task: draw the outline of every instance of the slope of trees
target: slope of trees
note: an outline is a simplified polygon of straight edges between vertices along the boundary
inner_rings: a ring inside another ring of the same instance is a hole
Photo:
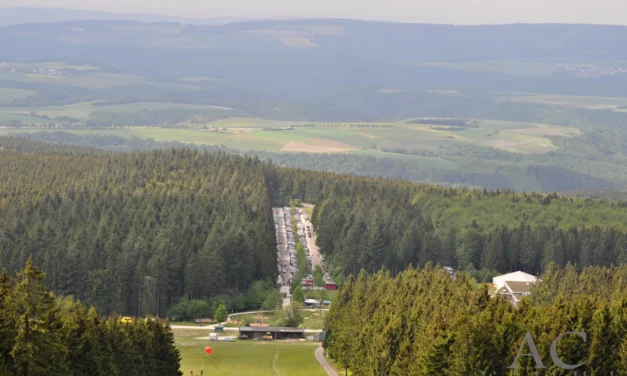
[[[627,262],[627,203],[514,192],[444,188],[430,185],[284,168],[252,158],[220,153],[209,154],[187,149],[116,154],[87,152],[83,149],[63,146],[57,152],[45,143],[7,138],[0,140],[3,177],[0,181],[0,262],[10,271],[17,271],[29,257],[49,275],[48,284],[56,293],[73,296],[98,308],[104,313],[149,314],[162,315],[179,301],[206,300],[212,313],[221,304],[236,310],[262,305],[267,294],[247,293],[254,281],[266,280],[263,291],[270,291],[276,279],[276,252],[271,205],[284,205],[293,198],[316,204],[312,219],[317,230],[319,246],[334,277],[357,272],[363,268],[372,274],[384,266],[395,274],[411,265],[415,267],[434,262],[475,272],[481,281],[496,273],[522,269],[536,275],[552,263],[562,266],[574,261],[582,267],[619,265]]]
[[[567,300],[559,297],[540,305],[524,298],[516,310],[506,298],[490,298],[486,285],[477,288],[474,280],[461,273],[455,280],[438,268],[429,266],[421,270],[411,268],[393,278],[384,270],[370,277],[350,278],[339,294],[327,317],[325,346],[330,356],[354,375],[510,375],[512,365],[518,366],[517,375],[571,375],[575,371],[562,369],[551,360],[551,345],[558,336],[567,332],[584,332],[587,336],[585,341],[577,335],[566,335],[557,342],[556,351],[560,361],[570,365],[585,364],[577,369],[579,373],[606,375],[627,373],[627,318],[626,314],[627,302],[621,286],[615,285],[614,295],[607,299],[600,299],[596,289],[605,287],[585,281],[586,277],[603,280],[598,274],[601,269],[589,270],[580,275],[574,274],[575,280],[570,286],[580,290],[587,289],[586,294],[574,294]],[[529,354],[529,340],[533,341],[544,369],[536,369],[537,364],[531,356],[516,357],[518,353]],[[620,274],[624,276],[627,268],[621,267]],[[527,332],[532,336],[525,341]]]
[[[626,203],[611,201],[602,202],[588,199],[559,197],[555,195],[523,194],[506,191],[497,191],[454,189],[405,182],[363,178],[300,170],[282,169],[280,173],[282,182],[280,194],[316,203],[313,219],[318,233],[319,245],[331,267],[340,266],[348,273],[354,274],[362,268],[371,273],[384,266],[395,272],[409,265],[420,266],[432,261],[462,269],[486,269],[501,272],[521,269],[536,274],[552,261],[563,266],[569,261],[576,262],[582,266],[615,264],[627,262],[627,221]]]
[[[44,274],[32,265],[32,261],[28,260],[24,269],[18,272],[16,278],[9,278],[5,270],[0,276],[0,375],[33,376],[65,376],[100,375],[104,376],[183,375],[179,370],[180,355],[174,344],[173,336],[168,325],[156,320],[139,320],[122,324],[117,316],[104,320],[94,308],[90,309],[70,299],[58,299],[43,284]]]
[[[257,160],[224,154],[203,154],[185,149],[124,154],[90,153],[73,150],[69,152],[33,153],[42,143],[23,143],[19,148],[32,151],[24,154],[13,150],[17,147],[4,139],[0,153],[3,168],[0,183],[0,263],[11,272],[18,270],[29,257],[48,274],[47,285],[58,294],[71,295],[100,309],[102,313],[149,314],[163,316],[167,308],[182,298],[201,299],[218,296],[235,296],[246,291],[254,280],[276,280],[276,251],[271,214],[270,195],[264,179],[264,165]]]

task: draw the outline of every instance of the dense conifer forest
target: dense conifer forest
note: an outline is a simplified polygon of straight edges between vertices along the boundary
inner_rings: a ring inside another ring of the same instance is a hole
[[[293,198],[316,204],[312,218],[328,268],[334,276],[353,274],[363,269],[372,274],[384,266],[395,274],[409,266],[420,267],[431,261],[476,273],[480,280],[501,272],[523,270],[533,274],[541,273],[549,263],[608,266],[627,262],[627,202],[496,191],[445,188],[430,185],[277,167],[253,158],[221,153],[206,153],[183,148],[114,154],[67,146],[56,146],[37,141],[2,138],[0,156],[3,167],[0,182],[0,263],[12,273],[20,269],[29,257],[48,274],[46,282],[56,294],[74,297],[98,308],[101,312],[163,316],[170,307],[183,300],[225,297],[229,309],[258,308],[237,298],[246,293],[255,281],[265,280],[268,287],[276,281],[276,250],[271,205],[284,205]]]
[[[490,297],[487,285],[478,286],[468,274],[462,273],[453,278],[439,268],[428,265],[422,270],[410,268],[393,278],[388,271],[381,271],[369,277],[363,273],[357,278],[350,277],[331,308],[327,320],[326,350],[339,366],[347,369],[354,375],[510,375],[583,375],[622,375],[627,373],[627,298],[624,294],[627,267],[588,267],[579,272],[572,265],[564,269],[552,265],[532,293],[533,298],[524,298],[515,309],[507,298]],[[569,332],[586,332],[585,342],[579,335],[565,335],[558,340],[555,349],[560,362],[570,365],[584,364],[575,371],[561,368],[551,355],[551,345],[560,335]],[[532,356],[516,356],[520,353],[531,354],[529,343],[535,343],[541,364],[536,363]],[[524,339],[527,332],[532,337]]]
[[[445,188],[429,185],[377,179],[362,178],[301,170],[279,170],[284,182],[280,185],[288,194],[316,204],[313,219],[318,232],[318,242],[330,265],[347,273],[355,273],[363,268],[372,273],[384,265],[395,273],[409,265],[423,266],[430,261],[470,271],[483,269],[493,273],[517,270],[538,273],[552,261],[562,266],[569,262],[577,262],[580,266],[621,264],[627,261],[627,204],[619,201],[606,201],[550,195],[516,193],[509,191],[494,191]]]
[[[9,277],[6,271],[0,274],[0,376],[138,376],[151,375],[176,376],[183,374],[179,371],[180,352],[174,347],[174,338],[167,323],[149,318],[122,323],[119,317],[102,318],[95,308],[90,309],[68,297],[58,298],[44,286],[44,273],[37,269],[29,258],[22,270],[14,277]]]
[[[1,315],[5,374],[24,374],[23,367],[29,367],[14,328],[29,303],[18,301],[25,276],[35,278],[41,299],[36,308],[52,334],[37,347],[60,341],[55,349],[67,355],[54,366],[80,375],[80,359],[72,360],[72,348],[80,338],[110,354],[105,341],[94,345],[82,331],[110,332],[114,340],[142,341],[142,331],[161,331],[162,326],[150,322],[121,326],[114,314],[162,316],[193,301],[225,301],[231,310],[278,304],[264,292],[276,282],[276,244],[271,207],[296,199],[316,204],[312,217],[326,265],[333,276],[358,275],[347,280],[329,315],[327,349],[340,365],[357,374],[467,374],[472,371],[499,372],[509,365],[526,330],[535,334],[540,353],[546,356],[551,338],[571,327],[592,333],[585,345],[571,339],[560,345],[574,363],[584,352],[590,355],[589,365],[600,372],[608,369],[627,370],[624,309],[627,305],[624,295],[627,254],[627,202],[514,192],[446,188],[437,186],[279,167],[255,158],[218,152],[210,153],[184,148],[113,154],[95,149],[0,137],[0,266],[11,274],[20,273],[17,279],[2,278]],[[525,301],[515,310],[509,302],[489,298],[487,289],[476,284],[494,274],[515,270],[544,273],[531,301]],[[102,356],[102,374],[125,374],[115,360]],[[466,270],[453,280],[437,267],[436,263]],[[170,351],[168,331],[158,334]],[[168,364],[177,363],[176,352],[167,354]],[[96,307],[89,311],[74,300]]]
[[[181,149],[127,154],[91,153],[64,147],[60,152],[48,152],[48,145],[43,143],[21,143],[6,139],[1,142],[6,150],[0,152],[2,175],[0,182],[0,265],[12,272],[20,269],[29,257],[48,274],[46,282],[56,294],[71,296],[99,308],[103,313],[148,314],[163,316],[168,307],[183,298],[206,298],[222,294],[236,295],[247,290],[254,280],[276,280],[276,251],[268,188],[264,178],[265,165],[258,161],[224,154],[202,154]]]

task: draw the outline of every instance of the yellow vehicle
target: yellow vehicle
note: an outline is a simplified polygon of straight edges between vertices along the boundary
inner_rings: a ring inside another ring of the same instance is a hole
[[[123,323],[131,323],[133,321],[132,317],[124,316],[126,317],[123,317],[119,320]]]
[[[263,340],[269,340],[269,341],[273,340],[272,334],[269,332],[265,332],[267,333],[263,336]]]

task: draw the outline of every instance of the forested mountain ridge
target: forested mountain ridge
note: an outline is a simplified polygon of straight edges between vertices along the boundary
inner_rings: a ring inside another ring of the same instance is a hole
[[[409,264],[421,266],[432,261],[462,269],[484,269],[488,272],[495,273],[521,269],[536,274],[551,262],[563,265],[570,261],[582,266],[624,263],[627,259],[626,203],[617,201],[603,201],[530,193],[444,188],[430,185],[370,178],[362,178],[311,171],[284,169],[282,189],[288,194],[317,204],[312,218],[318,232],[318,242],[330,265],[339,268],[335,273],[355,273],[362,268],[373,272],[384,266],[393,271],[401,270]]]
[[[167,322],[151,319],[122,322],[118,316],[103,318],[96,309],[87,307],[69,297],[57,298],[44,284],[45,274],[38,270],[29,259],[23,269],[14,277],[3,271],[0,275],[0,375],[48,376],[82,376],[86,375],[101,376],[140,376],[149,375],[178,376],[183,374],[179,371],[180,351],[174,347],[174,337]]]
[[[48,274],[47,283],[57,294],[70,295],[97,306],[104,313],[164,313],[166,308],[181,298],[198,298],[245,291],[253,280],[276,279],[275,244],[268,191],[265,183],[262,162],[219,153],[205,154],[179,149],[178,150],[123,154],[59,152],[45,153],[22,153],[9,150],[0,151],[3,168],[0,190],[0,258],[2,267],[16,271],[30,256]]]
[[[395,273],[409,266],[424,266],[430,261],[467,270],[481,269],[484,275],[521,269],[533,273],[542,272],[550,263],[608,266],[627,262],[627,203],[531,193],[446,188],[433,185],[278,167],[251,157],[175,149],[115,154],[90,152],[37,142],[0,137],[0,156],[3,166],[0,182],[0,265],[14,272],[30,257],[48,274],[47,284],[60,295],[72,295],[99,308],[103,313],[163,313],[172,305],[185,298],[209,299],[224,295],[238,296],[256,280],[276,281],[276,247],[271,205],[285,205],[292,197],[316,204],[312,218],[327,265],[334,276],[345,275],[364,269],[372,273],[384,266]]]

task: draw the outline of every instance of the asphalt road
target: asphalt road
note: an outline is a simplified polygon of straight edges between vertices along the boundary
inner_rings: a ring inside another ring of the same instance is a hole
[[[324,351],[322,347],[318,347],[315,351],[315,355],[316,359],[323,368],[327,374],[327,375],[332,376],[338,376],[337,372],[331,367],[324,356]]]
[[[284,212],[284,208],[273,208],[275,225],[278,225],[278,240],[281,242],[278,244],[279,272],[279,282],[281,295],[286,294],[282,304],[284,306],[289,306],[291,302],[290,289],[288,283],[292,276],[290,269],[290,262],[289,253],[287,247],[287,237],[285,229]],[[284,274],[282,271],[282,263],[285,263],[286,267],[285,266],[286,271]]]

